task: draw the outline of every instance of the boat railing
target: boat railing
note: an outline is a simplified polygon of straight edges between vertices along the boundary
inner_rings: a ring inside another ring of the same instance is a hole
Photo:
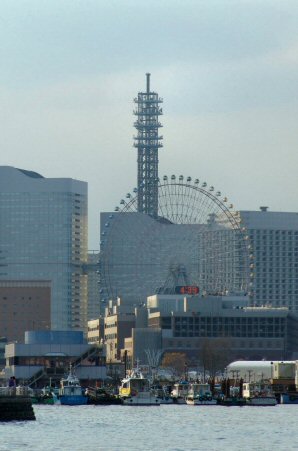
[[[0,396],[3,397],[8,397],[13,396],[11,397],[20,396],[29,396],[33,390],[29,388],[31,387],[22,386],[18,386],[16,387],[0,387]]]

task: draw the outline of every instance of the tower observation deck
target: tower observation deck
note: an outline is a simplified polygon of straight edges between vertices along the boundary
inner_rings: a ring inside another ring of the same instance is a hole
[[[159,116],[163,114],[160,105],[163,101],[156,92],[150,91],[150,74],[146,73],[146,92],[139,92],[138,97],[134,99],[137,107],[134,113],[137,118],[134,125],[138,132],[134,139],[134,145],[138,150],[138,179],[137,183],[138,193],[138,212],[147,214],[157,218],[158,214],[158,149],[163,147],[162,141],[163,137],[159,135],[159,128],[163,126],[159,121]]]

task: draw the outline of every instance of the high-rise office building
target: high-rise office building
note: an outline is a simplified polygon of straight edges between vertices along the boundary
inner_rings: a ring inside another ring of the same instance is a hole
[[[260,211],[241,211],[240,214],[244,224],[247,227],[254,258],[254,267],[253,290],[252,300],[253,304],[258,305],[270,304],[276,307],[288,307],[292,311],[298,311],[298,213],[290,212],[269,212],[267,207],[260,207]]]
[[[82,269],[82,265],[87,262],[87,183],[67,178],[46,178],[34,172],[6,166],[1,166],[0,171],[0,281],[49,281],[51,292],[51,328],[58,330],[85,329],[87,325],[87,276]]]

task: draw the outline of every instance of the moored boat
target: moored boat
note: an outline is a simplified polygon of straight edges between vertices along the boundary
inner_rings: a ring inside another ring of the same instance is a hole
[[[157,397],[160,403],[161,404],[165,404],[170,405],[168,404],[173,404],[173,399],[170,395],[170,394],[166,388],[167,387],[159,386],[155,386],[151,388],[151,390],[152,394]]]
[[[121,385],[119,389],[119,395],[123,402],[123,405],[140,406],[160,406],[160,399],[151,392],[149,380],[145,377],[138,367],[133,369],[130,376],[126,377],[122,380]]]
[[[178,404],[185,404],[186,402],[186,398],[188,394],[189,384],[187,381],[184,381],[174,384],[173,388],[171,392],[171,398],[173,399],[173,403]]]
[[[62,405],[83,405],[87,404],[88,400],[87,396],[83,395],[81,386],[79,380],[74,373],[74,372],[71,366],[67,377],[61,379],[60,383],[59,396],[60,401]]]
[[[280,395],[280,403],[283,404],[298,404],[298,393],[296,392],[294,393],[284,393]]]
[[[89,388],[85,391],[85,395],[87,396],[88,400],[88,404],[102,405],[121,404],[122,404],[122,400],[119,396],[112,393],[106,388],[102,387],[102,388],[87,387]]]
[[[214,399],[213,399],[209,384],[203,383],[192,383],[189,388],[188,393],[186,399],[186,404],[191,405],[196,405],[207,406],[216,405],[218,400]]]
[[[276,398],[272,391],[271,386],[267,383],[263,382],[257,383],[252,382],[250,383],[243,383],[243,396],[246,400],[246,405],[251,406],[276,406],[277,402]]]

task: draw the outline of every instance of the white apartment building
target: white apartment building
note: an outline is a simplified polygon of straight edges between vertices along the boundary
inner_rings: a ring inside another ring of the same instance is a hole
[[[240,214],[245,226],[247,227],[253,251],[254,259],[254,273],[252,303],[256,305],[270,304],[276,307],[287,307],[293,311],[298,311],[298,213],[290,212],[269,212],[267,207],[260,207],[260,211],[241,211]]]

